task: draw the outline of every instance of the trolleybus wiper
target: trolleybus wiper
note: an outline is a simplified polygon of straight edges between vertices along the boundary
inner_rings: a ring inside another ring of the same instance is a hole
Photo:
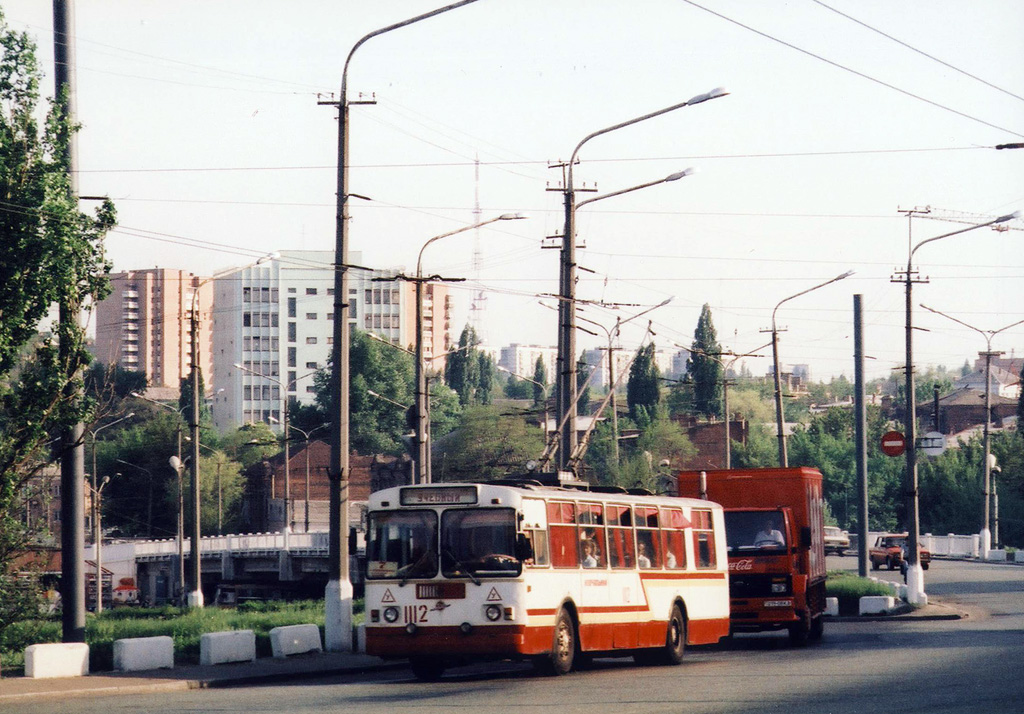
[[[473,574],[463,562],[458,559],[450,549],[447,549],[443,552],[454,562],[457,567],[471,579],[473,583],[479,586],[483,583]]]

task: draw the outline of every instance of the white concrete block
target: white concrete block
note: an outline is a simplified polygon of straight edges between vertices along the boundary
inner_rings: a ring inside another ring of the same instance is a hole
[[[834,597],[827,597],[825,601],[826,605],[824,615],[834,617],[839,615],[839,605],[838,598]]]
[[[354,648],[356,653],[362,654],[366,654],[366,634],[365,625],[359,625],[354,628],[355,633],[354,642],[355,643]]]
[[[896,586],[896,595],[899,599],[903,600],[907,600],[908,593],[908,589],[906,585],[901,584]]]
[[[113,663],[115,671],[140,671],[167,668],[173,668],[174,662],[174,646],[172,636],[155,636],[152,637],[116,639],[113,646]]]
[[[323,652],[318,626],[310,624],[277,627],[272,629],[270,634],[273,656],[277,658],[282,658],[291,655],[313,652]]]
[[[1007,559],[1007,554],[1006,550],[1002,549],[993,549],[989,551],[988,558],[989,561],[1005,562]]]
[[[205,665],[247,661],[255,661],[256,657],[255,638],[254,630],[236,630],[202,634],[200,640],[200,664]]]
[[[89,673],[89,646],[84,643],[48,643],[31,645],[26,648],[24,654],[25,670],[25,676],[29,678],[50,678],[83,676]]]
[[[1014,562],[1019,563],[1024,563],[1024,550],[1018,550],[1014,552]]]
[[[885,613],[895,607],[895,598],[892,596],[865,596],[860,598],[859,603],[859,613],[860,615]]]

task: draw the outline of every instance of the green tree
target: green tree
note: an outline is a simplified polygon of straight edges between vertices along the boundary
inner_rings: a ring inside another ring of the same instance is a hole
[[[537,387],[524,379],[518,379],[514,376],[510,375],[505,383],[503,391],[507,398],[520,400],[533,399],[538,389]]]
[[[34,42],[27,34],[11,31],[0,11],[0,201],[0,235],[4,249],[0,255],[0,534],[0,581],[11,581],[10,564],[31,537],[19,519],[23,486],[50,458],[45,446],[58,428],[89,419],[92,402],[66,396],[80,393],[83,367],[88,363],[84,332],[72,319],[59,322],[53,335],[40,338],[36,330],[52,304],[61,303],[66,314],[75,315],[107,294],[109,266],[103,255],[102,238],[115,222],[114,206],[105,200],[92,218],[80,212],[69,181],[69,146],[77,127],[68,120],[66,97],[52,103],[42,126],[38,123],[40,71]],[[0,631],[24,613],[22,609],[35,595],[12,586],[0,588]]]
[[[483,352],[478,352],[478,386],[476,394],[476,402],[483,405],[491,404],[496,370],[494,359],[491,355]]]
[[[590,376],[594,369],[585,359],[585,353],[581,353],[580,357],[576,364],[577,370],[576,374],[577,390],[577,410],[578,414],[588,414],[590,410],[591,394],[591,386],[588,382]]]
[[[443,439],[435,441],[433,474],[436,481],[476,480],[497,478],[524,471],[526,461],[537,458],[543,450],[542,430],[528,425],[522,416],[503,414],[493,406],[470,406],[464,410],[460,426]]]
[[[478,403],[477,392],[480,385],[479,356],[476,347],[479,342],[475,330],[468,324],[463,330],[460,336],[458,349],[448,356],[445,373],[445,382],[458,393],[460,402],[464,406]]]
[[[544,401],[546,397],[546,387],[541,385],[547,385],[547,373],[546,366],[542,357],[538,355],[534,368],[532,389],[533,399],[535,406],[541,405]]]
[[[719,356],[722,350],[718,342],[709,305],[704,303],[694,334],[690,356],[687,362],[687,372],[693,384],[693,408],[695,412],[709,417],[721,415],[722,383],[722,367]]]
[[[1022,389],[1018,401],[1016,411],[1018,427],[1018,432],[1023,433],[1020,425],[1024,425],[1024,389]],[[1021,384],[1024,384],[1024,368],[1023,366],[1020,375],[1020,380]]]
[[[654,359],[655,347],[653,342],[643,347],[639,348],[630,367],[627,385],[627,402],[631,418],[637,421],[642,419],[656,408],[660,402],[660,372]]]

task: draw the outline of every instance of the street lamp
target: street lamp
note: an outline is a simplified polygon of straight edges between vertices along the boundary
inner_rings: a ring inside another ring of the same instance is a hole
[[[316,371],[310,372],[286,383],[273,376],[251,369],[239,363],[234,363],[234,367],[240,370],[277,384],[282,393],[282,427],[284,446],[284,475],[285,529],[290,532],[293,528],[294,522],[294,509],[291,501],[290,484],[289,421],[288,416],[289,409],[288,392],[297,382],[308,377],[315,375]],[[271,493],[271,500],[275,495]]]
[[[913,604],[927,604],[927,599],[923,585],[923,573],[919,559],[919,514],[916,442],[916,400],[913,367],[912,285],[915,281],[912,260],[916,251],[924,245],[935,241],[1011,220],[1021,216],[1018,211],[983,223],[936,236],[917,243],[909,250],[906,271],[902,278],[905,285],[905,310],[906,314],[905,335],[906,354],[905,375],[905,393],[906,406],[905,427],[906,457],[905,496],[907,500],[908,542],[908,570],[907,575],[908,601]],[[898,276],[893,278],[893,282],[901,281]]]
[[[103,484],[98,485],[97,468],[96,439],[98,433],[107,428],[124,421],[134,416],[135,412],[131,412],[126,415],[93,430],[89,430],[92,447],[92,470],[90,487],[93,494],[91,509],[91,519],[93,527],[93,539],[96,550],[96,578],[98,591],[96,609],[97,614],[102,613],[102,598],[100,593],[101,587],[101,559],[100,554],[102,535],[100,524],[100,506],[98,500],[98,495],[105,484],[109,481],[109,477],[105,477]]]
[[[558,360],[556,383],[556,404],[559,424],[566,423],[558,451],[558,465],[561,470],[566,468],[577,443],[576,422],[576,396],[575,285],[576,281],[575,234],[575,216],[576,204],[573,171],[580,149],[591,139],[676,110],[727,95],[727,91],[721,87],[696,96],[684,102],[595,131],[582,139],[572,152],[567,167],[565,186],[563,190],[565,217],[562,248],[560,252],[560,286]],[[688,172],[679,172],[664,179],[623,191],[616,192],[598,198],[607,198],[680,178]]]
[[[424,278],[422,272],[422,260],[425,249],[430,245],[440,239],[478,228],[498,221],[526,219],[519,213],[508,213],[442,234],[429,239],[421,248],[417,259],[415,285],[416,312],[415,317],[415,432],[416,448],[415,455],[416,483],[431,483],[431,458],[429,428],[429,403],[424,365],[423,322],[423,285],[430,278]]]
[[[322,424],[308,431],[302,429],[293,425],[290,426],[291,430],[300,432],[304,438],[305,468],[305,488],[304,511],[304,532],[308,533],[310,529],[310,465],[309,442],[312,434],[321,429],[326,428],[330,424]]]
[[[178,606],[184,606],[183,597],[185,581],[184,560],[184,548],[183,544],[184,534],[184,520],[183,511],[184,507],[183,490],[183,476],[184,464],[179,454],[169,457],[168,462],[176,474],[177,484],[177,499],[178,503],[177,514],[177,526],[176,530],[178,558]]]
[[[370,39],[477,1],[462,0],[457,2],[376,30],[365,35],[353,45],[344,63],[338,102],[338,146],[333,338],[331,391],[335,412],[331,421],[334,426],[331,440],[329,542],[328,584],[325,590],[325,648],[329,651],[352,651],[352,587],[349,575],[348,527],[349,433],[349,373],[348,256],[349,248],[347,200],[349,196],[348,185],[349,103],[347,96],[347,72],[355,51]]]
[[[97,487],[94,476],[92,487],[92,495],[94,526],[94,532],[96,583],[96,594],[95,611],[97,615],[102,613],[103,588],[102,569],[102,532],[101,528],[102,508],[102,490],[110,481],[110,475],[104,477]]]
[[[276,252],[261,257],[255,261],[239,269],[231,269],[201,280],[196,284],[192,294],[190,320],[191,346],[191,366],[190,371],[191,391],[190,430],[192,442],[192,459],[190,467],[192,498],[191,509],[192,513],[190,576],[190,588],[187,601],[189,607],[200,608],[204,607],[201,578],[200,540],[201,536],[200,519],[200,428],[199,349],[198,297],[203,286],[227,273],[248,269],[279,256]]]
[[[983,433],[983,470],[984,474],[983,483],[984,509],[983,527],[980,534],[981,538],[981,559],[987,559],[992,545],[992,537],[990,529],[990,499],[992,488],[992,466],[990,456],[991,391],[991,358],[1005,353],[992,350],[992,340],[996,334],[1024,323],[1023,319],[996,330],[983,330],[968,324],[956,318],[922,304],[921,307],[979,333],[986,339],[986,350],[978,355],[985,358],[985,388],[984,392],[985,406],[985,419]],[[998,529],[996,540],[998,545]]]
[[[775,398],[779,463],[780,467],[788,467],[788,457],[786,447],[780,373],[780,365],[778,353],[778,331],[776,321],[776,313],[780,306],[786,302],[830,284],[846,278],[853,274],[853,271],[847,271],[834,278],[785,298],[777,303],[772,312],[772,322],[771,330],[772,338]]]

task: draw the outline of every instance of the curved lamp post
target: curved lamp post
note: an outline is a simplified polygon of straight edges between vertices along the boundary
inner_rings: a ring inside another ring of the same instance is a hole
[[[100,494],[103,488],[109,481],[109,476],[105,477],[102,482],[98,484],[96,446],[96,436],[100,431],[124,421],[134,416],[135,412],[131,412],[126,415],[93,430],[89,430],[92,447],[92,470],[90,487],[92,492],[91,507],[91,519],[93,527],[93,540],[95,547],[95,566],[97,589],[96,614],[102,613],[102,568],[101,561],[102,533],[100,524],[101,514]]]
[[[462,0],[437,9],[373,31],[360,38],[349,51],[343,67],[338,104],[338,143],[334,303],[334,308],[331,392],[335,411],[332,417],[331,455],[329,472],[330,492],[328,585],[325,590],[325,650],[330,651],[352,651],[352,587],[349,574],[348,533],[349,425],[349,344],[348,297],[348,252],[349,248],[347,200],[350,195],[348,185],[349,103],[347,97],[347,73],[355,52],[370,39],[472,3],[477,0]]]
[[[986,351],[979,353],[985,360],[985,419],[983,433],[983,467],[984,475],[983,484],[984,508],[983,527],[980,534],[981,538],[981,555],[983,559],[987,559],[992,545],[992,533],[990,529],[990,501],[992,489],[992,461],[990,457],[991,392],[990,387],[992,357],[1005,354],[1001,351],[992,351],[992,341],[995,335],[1018,325],[1024,324],[1024,320],[1020,320],[996,330],[983,330],[968,324],[952,316],[922,304],[921,307],[979,333],[986,339]]]
[[[908,517],[908,571],[907,575],[908,601],[912,604],[927,604],[927,597],[924,592],[923,573],[919,559],[919,530],[920,524],[916,445],[916,401],[913,362],[912,288],[915,274],[912,266],[913,256],[920,247],[935,241],[1011,220],[1020,216],[1020,212],[1014,212],[985,223],[968,227],[923,240],[909,250],[906,270],[902,280],[905,284],[905,307],[906,319],[905,330],[906,362],[905,366],[906,434],[906,460],[905,489]]]
[[[303,435],[304,439],[305,469],[305,487],[304,510],[304,532],[308,533],[310,529],[310,464],[309,443],[311,435],[317,431],[326,428],[330,424],[322,424],[308,431],[302,429],[293,425],[290,426],[292,431],[297,431]]]
[[[846,272],[820,284],[797,293],[781,300],[772,311],[772,326],[771,326],[774,374],[774,394],[775,398],[779,462],[780,467],[788,467],[788,459],[784,429],[784,422],[778,349],[778,331],[776,321],[776,313],[780,306],[784,303],[852,275],[853,271]]]
[[[676,110],[727,95],[727,91],[721,87],[695,96],[684,102],[601,129],[586,136],[576,145],[569,159],[564,190],[564,208],[565,216],[560,263],[560,282],[558,363],[556,379],[556,404],[559,424],[565,423],[558,451],[557,463],[560,469],[566,468],[577,443],[576,418],[575,272],[576,268],[575,249],[575,190],[573,182],[574,166],[580,149],[591,139]],[[622,191],[605,196],[619,195],[629,191]],[[648,185],[655,185],[663,180]]]
[[[415,281],[415,298],[416,302],[415,325],[415,428],[416,449],[415,454],[415,483],[431,483],[431,455],[429,429],[429,403],[424,365],[423,312],[423,285],[430,278],[424,278],[422,271],[423,254],[426,248],[440,239],[478,228],[498,221],[526,219],[519,213],[508,213],[436,236],[429,239],[420,249],[417,260]]]

